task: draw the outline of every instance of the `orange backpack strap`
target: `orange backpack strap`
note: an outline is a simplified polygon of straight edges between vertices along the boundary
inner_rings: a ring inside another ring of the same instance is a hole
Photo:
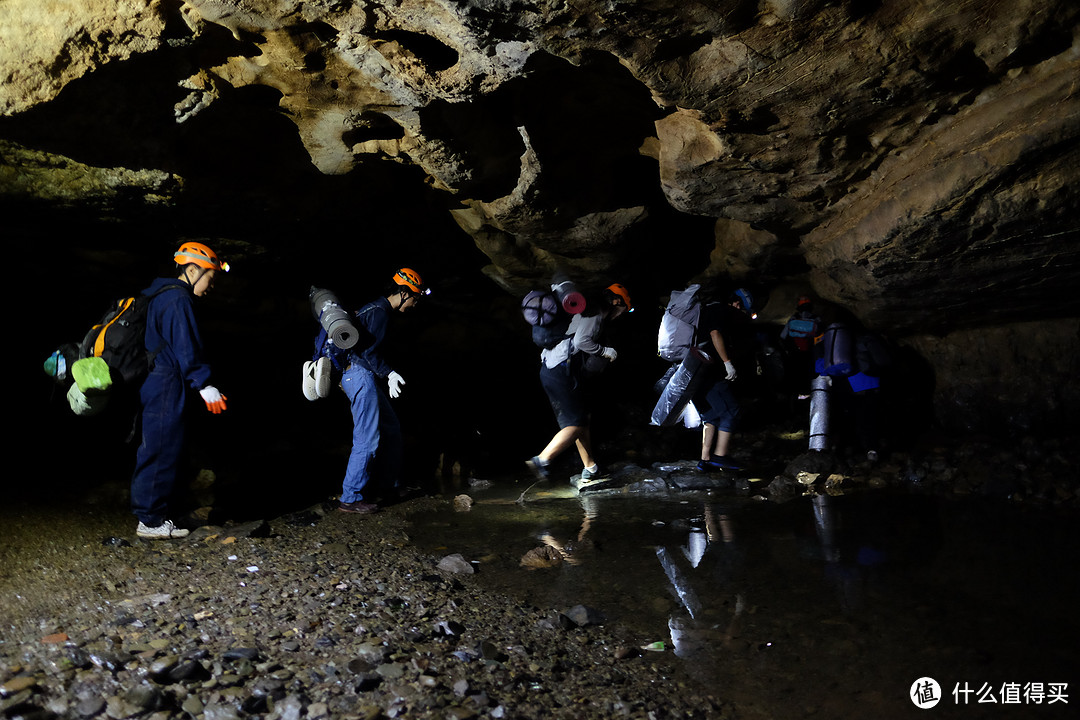
[[[134,303],[136,298],[130,297],[118,301],[118,308],[114,316],[106,323],[95,327],[95,329],[100,328],[94,343],[93,356],[100,358],[104,350],[105,335],[110,326],[117,322],[126,310],[127,311]]]

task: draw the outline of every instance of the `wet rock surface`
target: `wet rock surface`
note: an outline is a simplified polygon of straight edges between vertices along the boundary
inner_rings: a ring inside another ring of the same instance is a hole
[[[638,641],[587,608],[545,608],[480,590],[467,574],[439,569],[440,557],[424,556],[409,543],[406,514],[440,501],[421,499],[361,519],[315,507],[304,512],[304,524],[283,518],[238,528],[206,527],[178,542],[134,539],[130,520],[122,510],[98,511],[72,507],[8,507],[4,513],[2,596],[4,623],[0,654],[0,717],[165,718],[198,717],[213,720],[234,718],[521,717],[726,717],[732,710],[707,690],[691,687],[674,658],[628,652]]]
[[[738,496],[782,503],[799,496],[821,494],[839,495],[866,490],[888,490],[954,497],[976,496],[1030,507],[1080,509],[1080,455],[1067,438],[1025,436],[1009,442],[983,435],[961,439],[934,435],[901,449],[877,453],[872,457],[848,447],[822,452],[797,450],[807,444],[804,430],[778,435],[773,431],[744,434],[739,439],[740,448],[732,457],[744,467],[738,470],[701,471],[694,460],[658,461],[643,467],[632,462],[618,463],[604,479],[578,487],[581,494],[672,494],[701,492],[721,497]],[[572,477],[570,485],[580,486]]]

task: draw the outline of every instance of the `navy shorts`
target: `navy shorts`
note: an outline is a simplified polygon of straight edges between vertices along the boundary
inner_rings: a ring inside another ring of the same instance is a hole
[[[572,426],[580,427],[587,426],[589,417],[586,381],[568,367],[567,363],[563,363],[554,368],[549,368],[541,362],[540,378],[541,383],[547,395],[560,429]]]
[[[740,405],[732,390],[731,383],[725,380],[716,381],[706,392],[699,392],[695,397],[694,401],[703,422],[713,425],[719,430],[727,432],[732,432],[736,430],[740,413]]]

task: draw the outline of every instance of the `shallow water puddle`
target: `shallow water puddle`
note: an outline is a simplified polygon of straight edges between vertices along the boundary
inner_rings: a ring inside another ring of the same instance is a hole
[[[964,717],[979,717],[990,708],[1029,703],[1030,717],[1057,717],[1080,702],[1080,697],[1061,699],[1080,687],[1075,651],[1080,645],[1080,595],[1076,568],[1080,566],[1080,536],[1069,518],[976,500],[885,494],[806,497],[780,505],[743,498],[634,496],[613,492],[575,495],[574,489],[546,482],[531,489],[520,503],[524,483],[497,483],[472,493],[472,510],[414,515],[414,539],[426,550],[478,560],[478,583],[560,611],[582,603],[636,633],[641,645],[684,658],[691,675],[748,709],[764,713],[894,713],[918,709],[908,697],[916,680],[931,677],[940,684],[940,707]],[[1058,688],[1057,703],[1034,702],[1039,686]],[[522,559],[539,548],[555,549],[532,554],[552,559],[523,566]]]

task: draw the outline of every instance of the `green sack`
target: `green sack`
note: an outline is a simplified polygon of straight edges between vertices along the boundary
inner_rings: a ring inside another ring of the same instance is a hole
[[[74,381],[82,393],[106,392],[111,387],[112,383],[109,367],[101,357],[88,357],[79,360],[72,364],[71,371]]]

